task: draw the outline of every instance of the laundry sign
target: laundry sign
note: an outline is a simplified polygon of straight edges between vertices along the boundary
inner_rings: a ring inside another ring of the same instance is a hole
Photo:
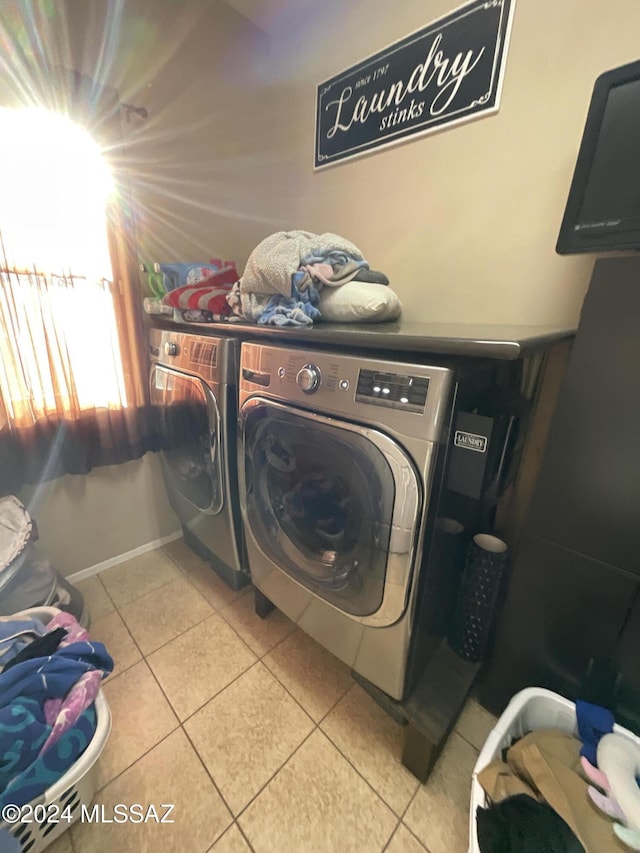
[[[455,446],[481,453],[485,453],[487,448],[487,437],[482,435],[475,434],[460,430],[455,430],[454,441]]]
[[[391,144],[498,111],[508,42],[515,0],[485,0],[467,4],[317,86],[314,168],[319,169]]]

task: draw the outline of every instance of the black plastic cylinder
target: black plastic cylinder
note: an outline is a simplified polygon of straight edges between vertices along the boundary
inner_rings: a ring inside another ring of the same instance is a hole
[[[471,662],[481,661],[487,652],[491,634],[492,625],[496,612],[501,584],[508,561],[508,547],[504,541],[490,534],[477,534],[470,543],[464,569],[455,613],[449,639],[450,646],[460,657]]]

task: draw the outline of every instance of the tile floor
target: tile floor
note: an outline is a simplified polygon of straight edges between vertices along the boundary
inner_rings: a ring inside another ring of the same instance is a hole
[[[467,705],[428,784],[422,786],[400,763],[402,732],[351,678],[348,669],[275,610],[264,622],[254,615],[251,591],[230,591],[203,562],[181,540],[79,583],[92,611],[92,636],[104,642],[114,657],[116,668],[103,687],[114,719],[112,733],[99,762],[96,800],[109,816],[114,804],[173,805],[174,824],[76,824],[48,849],[53,853],[111,853],[115,850],[143,853],[227,853],[316,852],[463,853],[467,850],[468,807],[471,772],[480,748],[495,719],[473,701]]]

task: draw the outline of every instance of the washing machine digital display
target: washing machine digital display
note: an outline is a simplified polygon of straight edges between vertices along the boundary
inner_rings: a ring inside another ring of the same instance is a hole
[[[359,370],[355,401],[397,409],[423,414],[425,408],[429,383],[428,377],[420,377],[367,370]]]

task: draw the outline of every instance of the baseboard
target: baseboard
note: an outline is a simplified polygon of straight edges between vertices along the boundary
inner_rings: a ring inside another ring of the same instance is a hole
[[[129,551],[118,555],[67,576],[65,580],[75,583],[86,579],[100,572],[156,549],[170,542],[182,537],[182,529],[164,537],[154,540]]]

